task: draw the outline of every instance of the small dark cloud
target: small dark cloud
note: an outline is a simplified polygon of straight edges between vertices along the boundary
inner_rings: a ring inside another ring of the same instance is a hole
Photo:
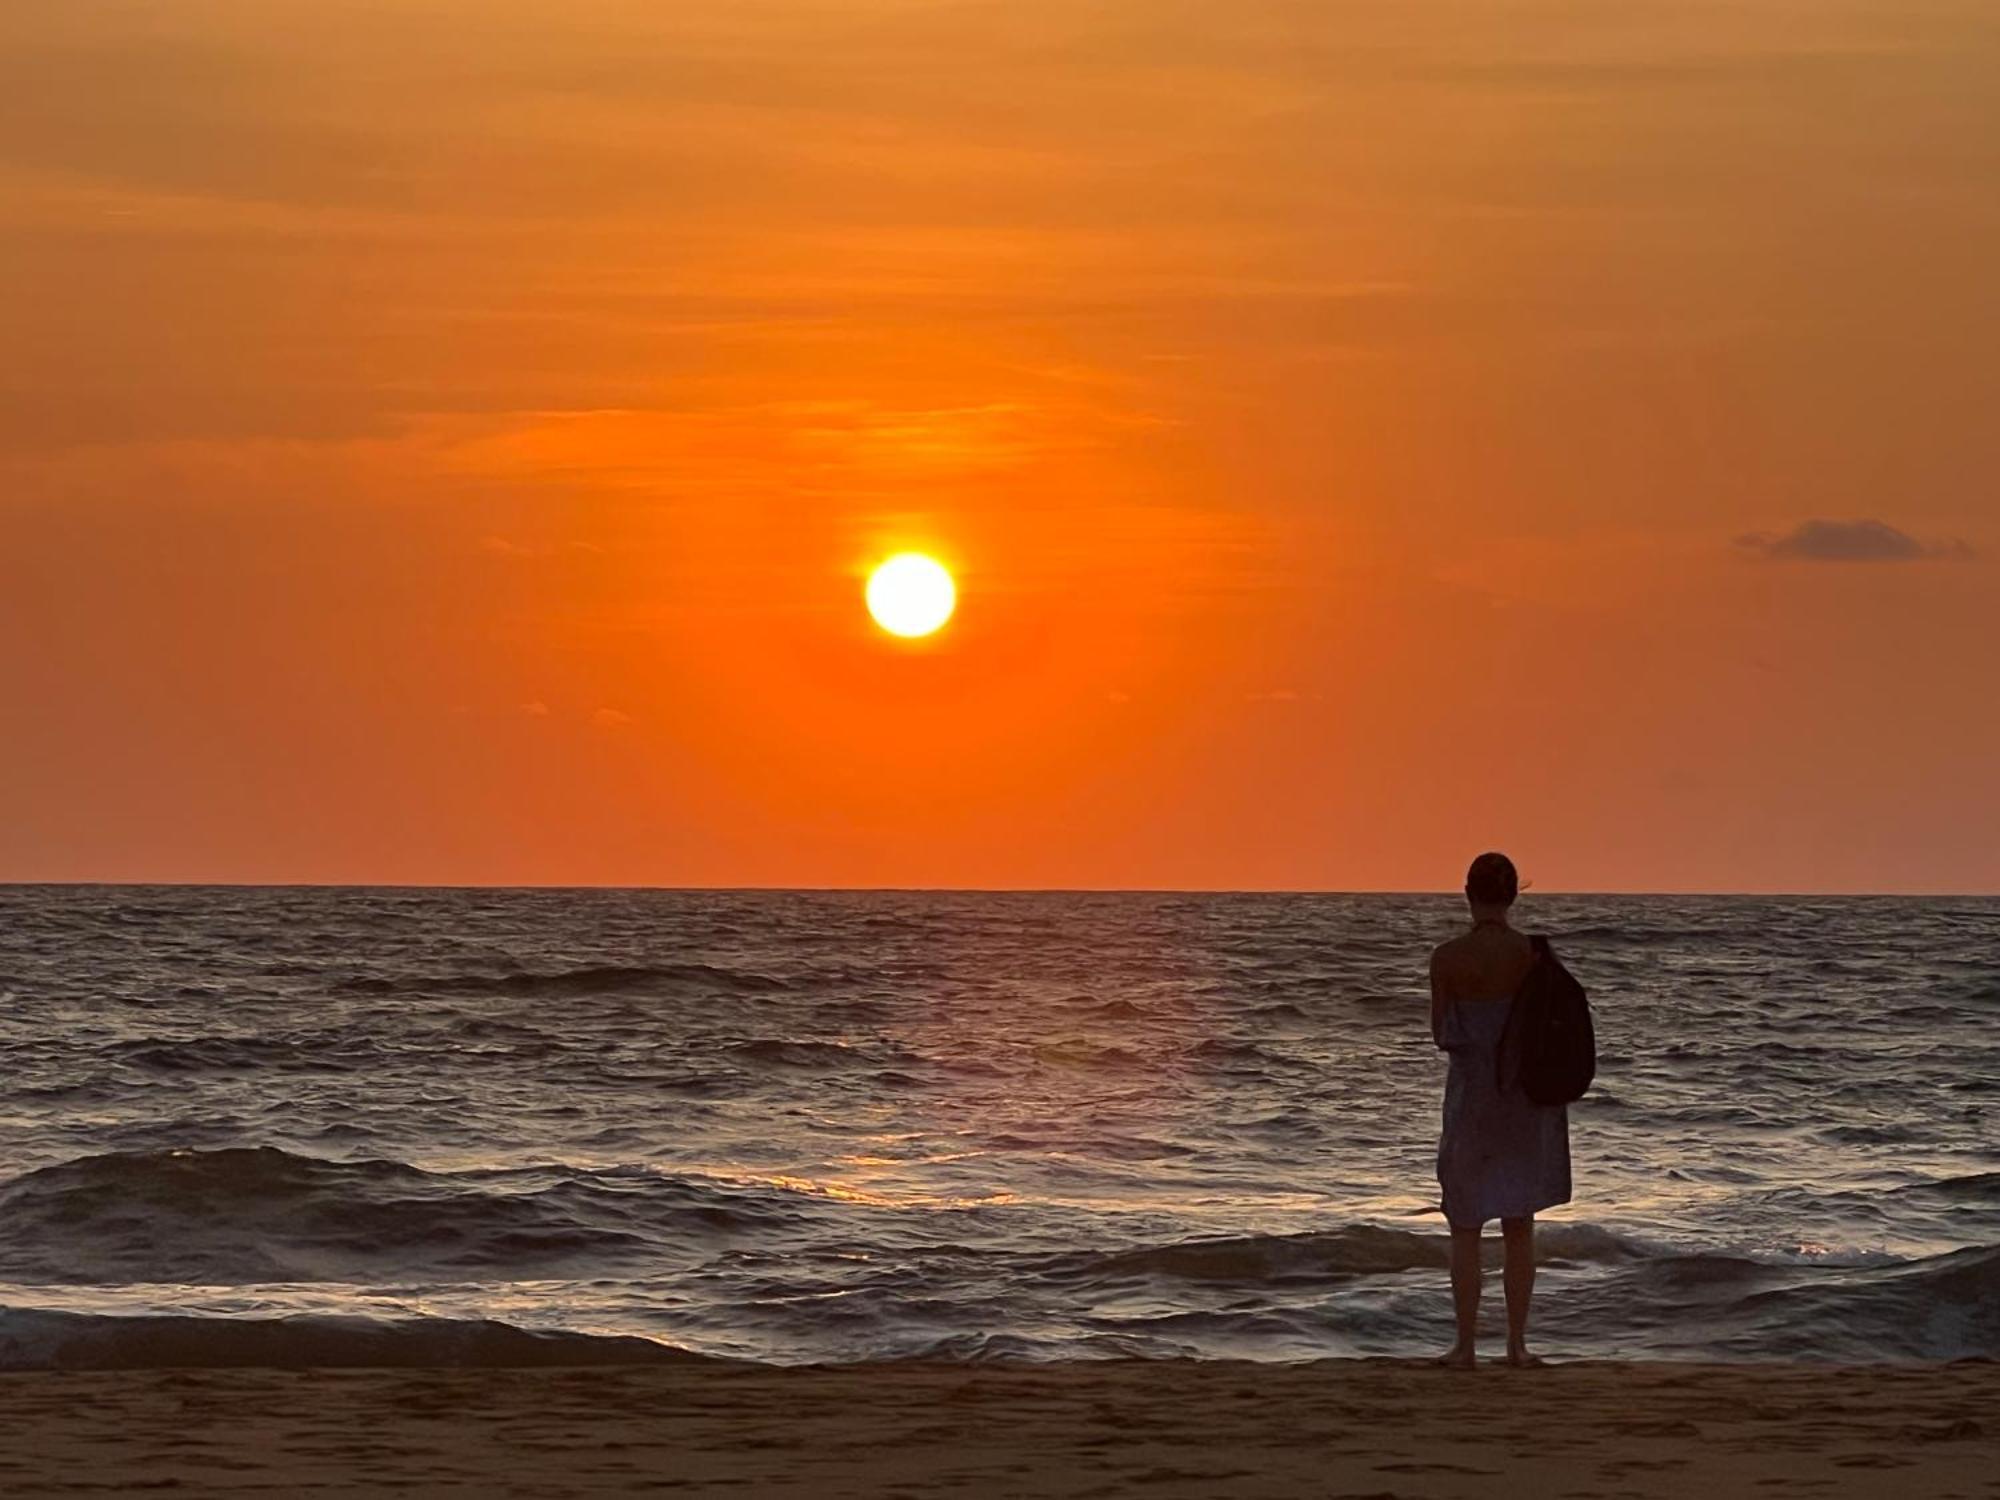
[[[1737,537],[1736,545],[1771,560],[1845,563],[1900,562],[1970,558],[1974,551],[1963,541],[1926,542],[1879,520],[1835,521],[1809,518],[1783,533],[1758,532]]]

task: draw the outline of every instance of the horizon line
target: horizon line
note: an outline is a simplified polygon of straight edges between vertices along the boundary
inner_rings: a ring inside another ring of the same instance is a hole
[[[1105,895],[1419,897],[1463,897],[1460,887],[1388,888],[1277,886],[1043,886],[663,884],[612,882],[506,882],[287,880],[76,879],[0,879],[0,890],[41,889],[91,889],[510,892],[648,892],[666,894],[911,895]],[[1893,900],[2000,900],[2000,890],[1862,890],[1606,888],[1535,888],[1523,888],[1522,900],[1538,895],[1574,898],[1623,897]]]

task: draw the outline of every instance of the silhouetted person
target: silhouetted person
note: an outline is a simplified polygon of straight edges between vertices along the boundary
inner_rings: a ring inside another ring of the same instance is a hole
[[[1486,1221],[1500,1219],[1504,1242],[1509,1364],[1522,1367],[1540,1363],[1527,1350],[1526,1337],[1534,1277],[1534,1214],[1572,1197],[1566,1109],[1534,1105],[1511,1078],[1496,1079],[1495,1054],[1515,995],[1536,960],[1531,941],[1508,924],[1519,886],[1516,868],[1505,855],[1487,852],[1473,862],[1466,883],[1472,927],[1434,950],[1430,964],[1432,1035],[1449,1060],[1437,1170],[1451,1236],[1451,1275],[1457,1326],[1457,1341],[1439,1363],[1466,1369],[1474,1365],[1477,1315],[1482,1291],[1481,1234]]]

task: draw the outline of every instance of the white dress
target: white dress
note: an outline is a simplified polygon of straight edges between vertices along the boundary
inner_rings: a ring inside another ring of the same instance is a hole
[[[1513,1000],[1449,1002],[1443,1012],[1439,1043],[1450,1056],[1437,1167],[1445,1216],[1454,1228],[1474,1228],[1493,1218],[1520,1218],[1571,1200],[1572,1192],[1566,1106],[1540,1106],[1528,1099],[1512,1076],[1496,1081],[1495,1058]]]

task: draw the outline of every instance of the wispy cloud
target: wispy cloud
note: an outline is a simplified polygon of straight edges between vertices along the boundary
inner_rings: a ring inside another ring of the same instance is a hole
[[[1845,563],[1886,563],[1971,558],[1974,549],[1961,540],[1924,541],[1880,520],[1866,519],[1850,521],[1808,519],[1781,533],[1759,532],[1738,536],[1736,545],[1770,560]]]

